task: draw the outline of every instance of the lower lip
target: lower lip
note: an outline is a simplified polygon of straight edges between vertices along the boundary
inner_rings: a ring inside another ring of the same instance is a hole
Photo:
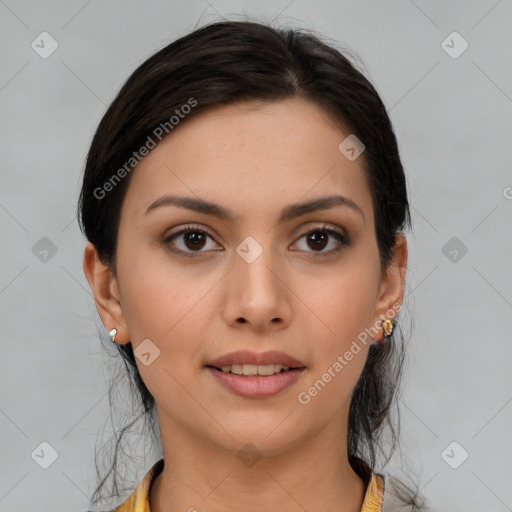
[[[241,376],[221,371],[211,367],[206,368],[220,383],[235,394],[248,398],[265,398],[277,395],[292,385],[299,379],[305,368],[299,368],[283,372],[270,376]]]

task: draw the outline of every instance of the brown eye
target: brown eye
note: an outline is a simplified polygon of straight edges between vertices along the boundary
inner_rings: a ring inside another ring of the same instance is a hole
[[[342,233],[332,229],[320,228],[316,228],[309,231],[302,236],[301,239],[305,238],[307,247],[313,250],[306,250],[306,252],[314,252],[327,255],[339,251],[342,247],[351,245],[348,237]],[[323,250],[330,245],[331,243],[331,249],[327,250]]]
[[[205,230],[192,225],[193,226],[188,225],[178,230],[165,238],[163,242],[168,246],[171,251],[186,257],[194,257],[199,256],[207,251],[203,250],[207,245],[209,239],[213,241],[213,236]],[[212,250],[220,250],[215,248],[216,246],[214,243]]]

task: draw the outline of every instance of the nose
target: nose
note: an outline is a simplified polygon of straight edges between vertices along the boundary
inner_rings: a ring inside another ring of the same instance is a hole
[[[237,253],[234,257],[234,266],[227,276],[226,290],[224,300],[223,314],[226,322],[232,327],[248,329],[257,332],[263,332],[269,330],[279,330],[285,328],[289,325],[292,315],[292,306],[291,302],[293,295],[285,265],[274,257],[270,248],[263,250],[255,260],[245,259]]]

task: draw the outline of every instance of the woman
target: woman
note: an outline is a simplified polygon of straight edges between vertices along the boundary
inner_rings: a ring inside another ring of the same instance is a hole
[[[394,133],[384,106],[373,86],[340,52],[309,32],[277,29],[253,22],[218,22],[199,29],[163,48],[141,65],[126,82],[101,121],[89,151],[78,208],[81,228],[88,240],[83,265],[102,323],[115,343],[138,390],[146,417],[156,412],[163,454],[117,511],[212,511],[251,510],[364,512],[420,509],[417,492],[392,493],[391,478],[376,471],[384,427],[388,426],[393,452],[398,434],[389,417],[395,401],[405,352],[397,345],[397,316],[403,300],[408,247],[402,229],[410,223],[406,184]],[[116,491],[117,450],[111,467]],[[99,497],[105,478],[94,494]]]

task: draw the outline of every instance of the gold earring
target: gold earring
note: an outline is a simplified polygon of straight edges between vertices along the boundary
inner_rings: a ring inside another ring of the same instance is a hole
[[[384,336],[386,337],[390,336],[391,333],[393,329],[393,320],[391,319],[385,319],[382,323],[382,327],[384,331]]]
[[[117,333],[117,329],[115,328],[113,328],[109,333],[110,337],[112,342],[115,342],[115,337]]]

